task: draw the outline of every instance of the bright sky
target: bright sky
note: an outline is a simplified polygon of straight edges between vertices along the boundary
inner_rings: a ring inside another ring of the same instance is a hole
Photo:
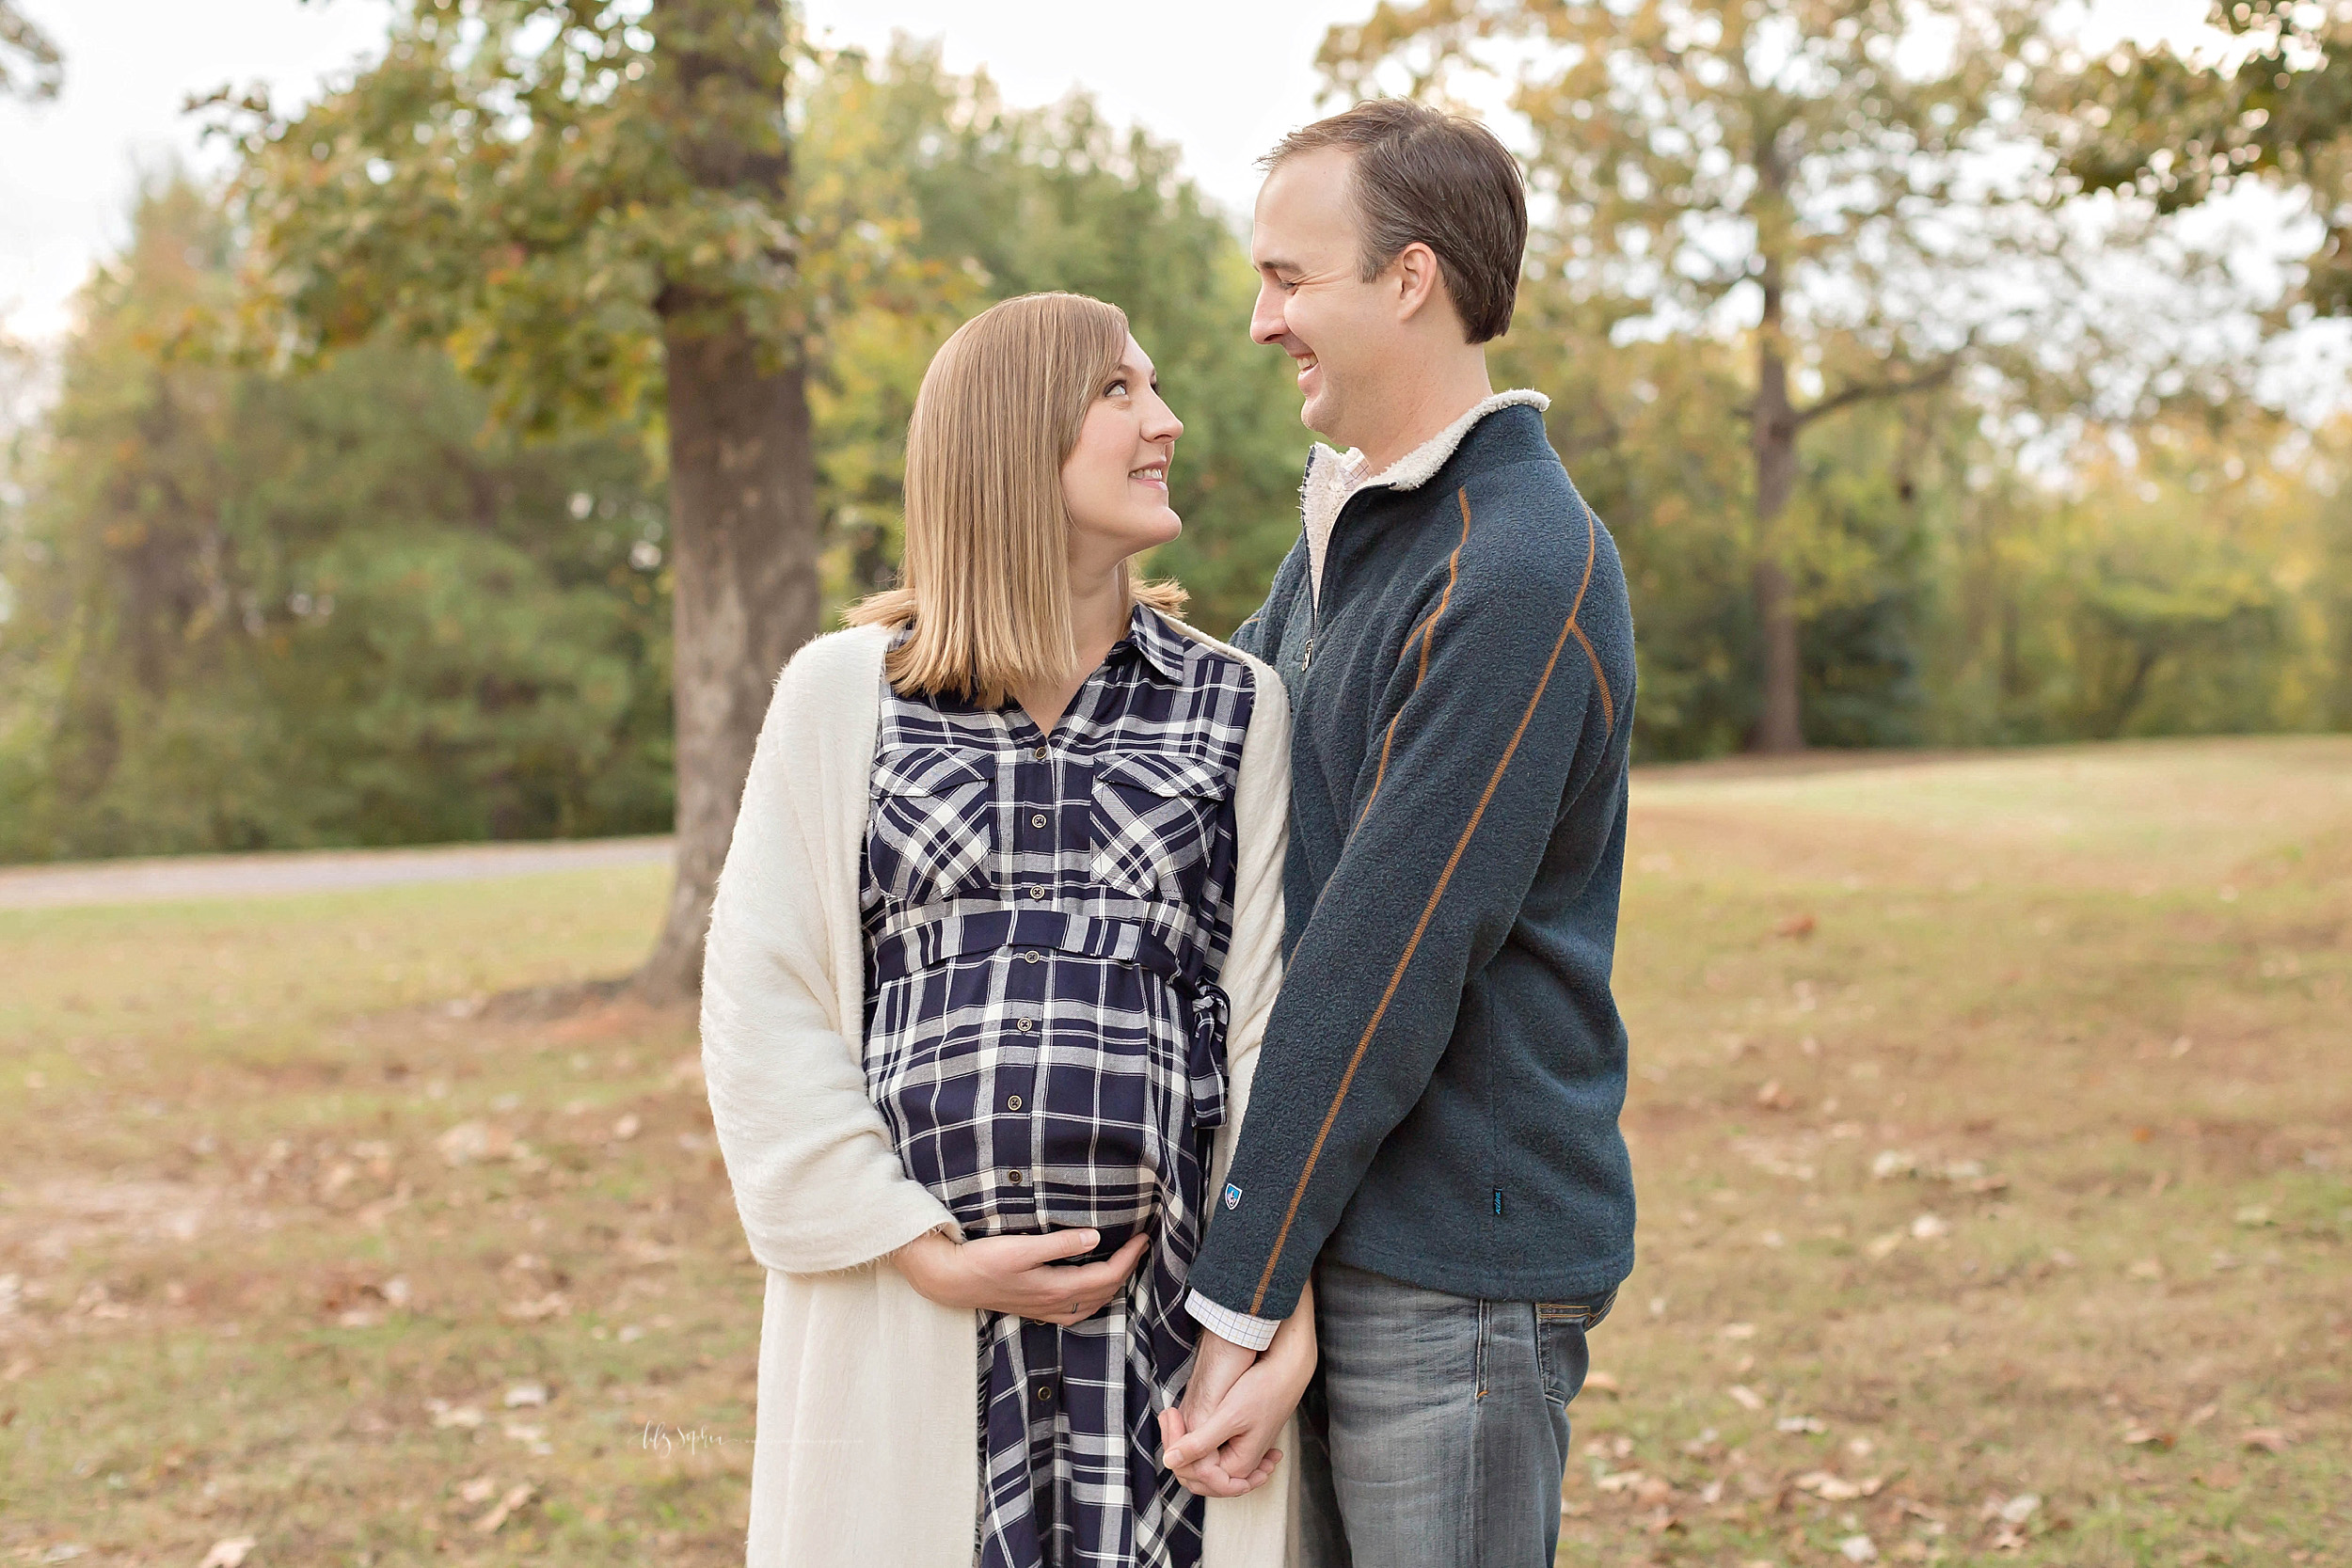
[[[59,99],[39,106],[0,101],[0,325],[20,338],[50,342],[71,324],[71,296],[94,263],[124,239],[127,206],[140,173],[179,159],[204,168],[220,166],[220,149],[200,147],[183,100],[227,83],[267,82],[280,102],[297,100],[381,42],[387,6],[373,0],[20,0],[65,54],[66,86]],[[1181,8],[1074,0],[804,0],[810,24],[843,43],[885,44],[893,29],[944,40],[946,65],[960,71],[986,65],[1010,103],[1045,103],[1080,86],[1092,91],[1115,121],[1138,122],[1184,148],[1187,169],[1212,196],[1244,212],[1257,184],[1250,162],[1281,134],[1317,114],[1314,53],[1327,25],[1369,15],[1373,0],[1189,0]],[[2184,35],[2204,15],[2204,0],[2091,0],[2086,41]]]

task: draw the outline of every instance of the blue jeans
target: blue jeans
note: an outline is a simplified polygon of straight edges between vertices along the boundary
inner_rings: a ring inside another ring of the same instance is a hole
[[[1304,1568],[1551,1568],[1559,1534],[1561,1492],[1569,1442],[1568,1407],[1590,1369],[1585,1333],[1607,1314],[1615,1293],[1586,1302],[1498,1301],[1452,1296],[1325,1259],[1313,1273],[1320,1361],[1299,1406],[1301,1529]]]

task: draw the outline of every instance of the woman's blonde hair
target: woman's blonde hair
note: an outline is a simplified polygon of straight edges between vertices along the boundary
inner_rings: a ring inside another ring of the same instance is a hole
[[[930,360],[914,403],[906,445],[904,548],[900,586],[869,595],[847,612],[850,624],[913,627],[887,657],[885,671],[895,689],[909,695],[955,694],[993,707],[1025,686],[1067,678],[1077,663],[1068,584],[1069,517],[1060,477],[1090,406],[1123,356],[1130,330],[1123,310],[1099,300],[1065,293],[1041,293],[1006,299],[961,325]],[[1121,564],[1127,596],[1172,617],[1182,612],[1187,594],[1174,580],[1135,582]]]

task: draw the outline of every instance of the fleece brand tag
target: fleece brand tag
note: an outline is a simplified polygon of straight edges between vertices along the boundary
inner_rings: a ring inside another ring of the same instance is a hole
[[[1230,1211],[1236,1209],[1242,1197],[1242,1190],[1236,1185],[1229,1183],[1224,1189],[1223,1196],[1224,1206]]]

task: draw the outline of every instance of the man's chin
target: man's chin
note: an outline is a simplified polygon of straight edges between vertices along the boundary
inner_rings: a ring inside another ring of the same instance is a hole
[[[1306,397],[1302,405],[1301,421],[1310,431],[1335,440],[1332,427],[1339,411],[1335,401],[1326,389],[1319,388]]]

